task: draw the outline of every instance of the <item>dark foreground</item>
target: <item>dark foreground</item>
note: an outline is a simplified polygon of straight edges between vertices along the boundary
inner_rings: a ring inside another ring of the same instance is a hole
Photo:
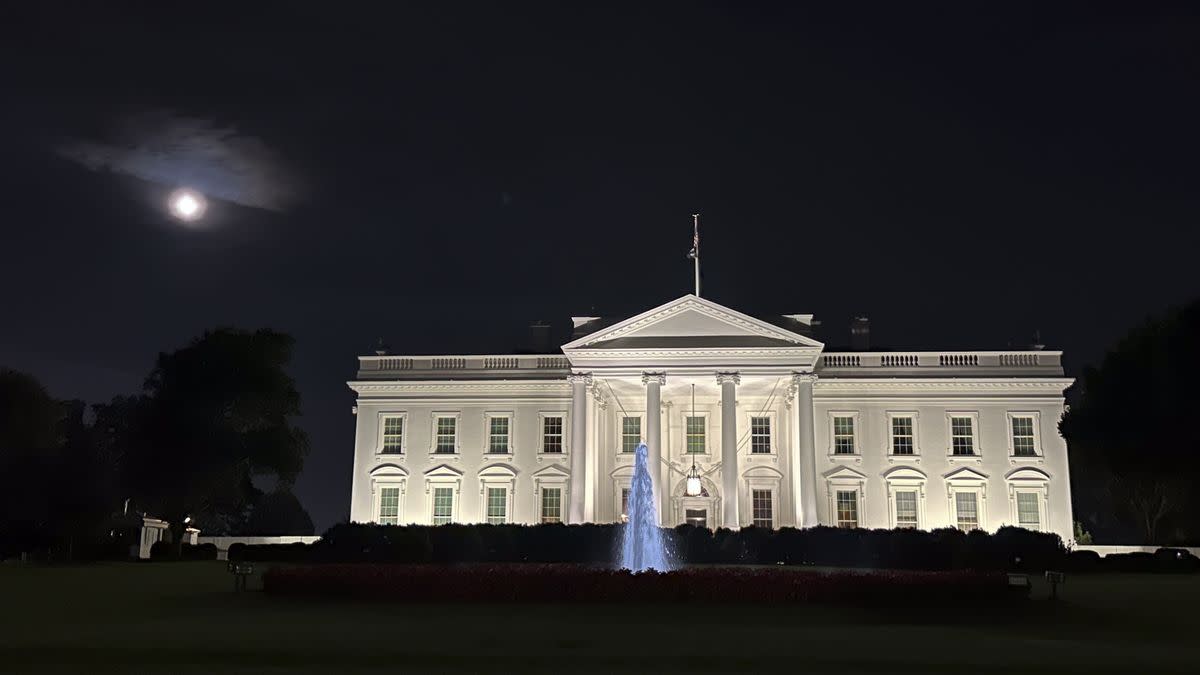
[[[1200,605],[1200,576],[1134,575],[1076,576],[1069,580],[1062,602],[1044,601],[1045,588],[1035,587],[1033,600],[1016,609],[978,611],[972,608],[832,609],[818,606],[593,604],[587,605],[404,605],[270,598],[258,592],[234,594],[224,563],[198,562],[43,568],[0,566],[0,671],[18,673],[61,672],[264,673],[559,672],[726,672],[754,670],[820,673],[1109,672],[1195,672],[1200,647],[1194,639],[1194,608]]]

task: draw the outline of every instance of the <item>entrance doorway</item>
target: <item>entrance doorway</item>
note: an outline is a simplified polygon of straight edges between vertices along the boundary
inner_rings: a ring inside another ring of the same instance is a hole
[[[707,509],[685,509],[685,522],[686,524],[701,528],[708,528],[707,515]]]

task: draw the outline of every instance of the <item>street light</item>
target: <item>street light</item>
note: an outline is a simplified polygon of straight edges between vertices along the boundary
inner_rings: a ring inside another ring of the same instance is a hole
[[[690,452],[692,461],[691,466],[686,476],[685,487],[685,495],[689,497],[696,497],[702,495],[702,488],[701,477],[695,462],[695,454]],[[691,398],[692,400],[692,417],[695,417],[695,385],[692,384]],[[685,448],[687,442],[685,429]]]

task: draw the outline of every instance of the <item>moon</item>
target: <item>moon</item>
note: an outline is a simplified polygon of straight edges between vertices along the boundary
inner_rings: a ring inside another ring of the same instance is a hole
[[[168,203],[171,214],[175,217],[186,222],[194,222],[203,216],[207,206],[207,202],[202,194],[187,188],[180,188],[171,193]]]

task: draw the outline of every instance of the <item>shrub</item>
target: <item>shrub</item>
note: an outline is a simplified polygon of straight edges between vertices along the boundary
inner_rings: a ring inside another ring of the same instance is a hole
[[[264,590],[270,595],[323,597],[396,602],[621,602],[633,599],[644,602],[699,602],[822,603],[871,606],[921,605],[947,607],[993,605],[1019,598],[1009,592],[1005,575],[993,572],[858,572],[818,573],[775,568],[718,567],[694,568],[664,573],[640,573],[570,564],[485,564],[469,566],[359,564],[355,565],[318,565],[269,569],[264,577]]]

